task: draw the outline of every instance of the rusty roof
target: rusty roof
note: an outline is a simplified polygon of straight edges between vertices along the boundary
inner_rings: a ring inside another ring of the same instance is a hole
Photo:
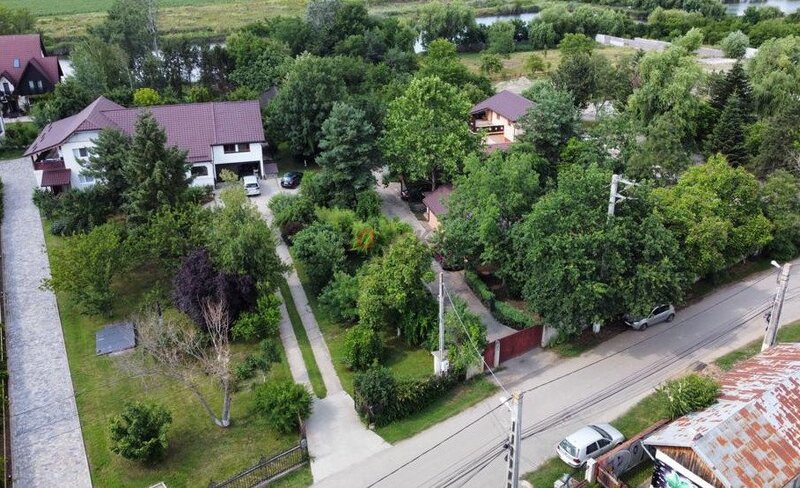
[[[703,411],[681,417],[645,440],[647,445],[691,448],[715,474],[722,484],[729,487],[753,486],[764,487],[782,487],[800,474],[800,343],[778,345],[740,364],[723,377],[719,402]]]

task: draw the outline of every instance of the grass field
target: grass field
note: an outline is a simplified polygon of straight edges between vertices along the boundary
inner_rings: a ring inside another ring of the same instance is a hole
[[[762,343],[762,339],[751,343],[737,350],[731,352],[717,359],[714,363],[726,372],[734,367],[739,362],[754,356],[760,352]],[[781,325],[777,334],[777,343],[787,342],[791,343],[796,342],[800,342],[800,320],[789,324]]]
[[[116,301],[113,318],[82,315],[68,295],[59,294],[58,301],[67,353],[94,486],[113,487],[148,486],[163,480],[170,487],[186,487],[207,486],[210,480],[221,481],[257,461],[260,456],[270,456],[296,444],[297,434],[279,435],[263,420],[253,415],[251,409],[254,399],[251,390],[245,386],[232,399],[232,426],[223,430],[213,424],[194,396],[179,384],[158,378],[134,378],[122,368],[118,357],[94,356],[95,331],[110,321],[124,319],[137,308],[143,295],[155,283],[168,277],[156,269],[147,269],[128,274],[114,285],[120,292],[120,298]],[[110,418],[120,412],[125,402],[139,400],[154,401],[162,404],[172,412],[173,422],[168,433],[169,447],[165,460],[153,466],[130,462],[110,452],[108,428]],[[273,366],[267,378],[292,379],[286,361],[283,357],[281,362]],[[240,358],[258,346],[248,344],[235,344],[234,357]],[[222,397],[209,382],[207,388],[212,405],[218,409]],[[50,235],[45,224],[46,241],[49,250],[63,244],[63,239]],[[289,486],[305,486],[301,474]]]

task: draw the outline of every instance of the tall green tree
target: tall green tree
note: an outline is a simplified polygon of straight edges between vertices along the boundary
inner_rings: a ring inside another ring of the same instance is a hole
[[[335,103],[330,114],[322,126],[322,138],[320,142],[321,152],[316,162],[323,168],[313,181],[324,188],[324,193],[328,195],[328,205],[332,205],[353,208],[357,202],[357,195],[372,188],[376,183],[372,170],[377,167],[379,162],[375,131],[363,111],[344,103]]]
[[[113,89],[131,85],[131,77],[128,67],[128,59],[124,51],[119,46],[105,42],[97,37],[91,36],[78,43],[73,50],[71,56],[73,64],[75,79],[93,98],[108,93]]]
[[[574,106],[572,97],[568,92],[555,88],[552,84],[544,82],[534,86],[531,90],[522,94],[534,102],[534,106],[529,109],[519,122],[519,126],[526,132],[518,137],[520,141],[532,143],[537,152],[553,163],[557,161],[562,150],[568,140],[576,134],[578,119],[578,112]]]
[[[677,240],[652,210],[652,201],[646,188],[636,189],[636,200],[628,200],[619,206],[614,216],[609,219],[606,212],[608,182],[612,174],[593,165],[587,168],[576,166],[567,167],[559,175],[557,188],[541,198],[513,233],[514,251],[520,257],[522,266],[516,278],[531,309],[541,315],[545,322],[567,334],[578,332],[584,327],[596,322],[602,322],[627,312],[637,314],[648,310],[656,303],[668,303],[679,298],[686,279],[682,272],[680,247]]]
[[[454,87],[436,77],[413,80],[402,95],[391,102],[387,111],[384,135],[380,142],[384,157],[393,173],[409,180],[428,179],[433,190],[441,179],[450,180],[458,171],[467,155],[476,150],[478,146],[477,136],[471,133],[467,124],[470,102]]]
[[[293,238],[293,252],[297,259],[303,264],[314,292],[318,294],[333,278],[335,272],[341,271],[345,262],[345,245],[340,236],[333,227],[325,223],[317,222],[297,233]]]
[[[786,101],[792,99],[795,95],[797,86],[800,82],[800,62],[798,62],[798,52],[800,52],[800,36],[791,35],[784,37],[770,39],[759,46],[758,52],[748,63],[747,69],[752,85],[757,112],[762,116],[775,115],[786,108]]]
[[[165,132],[149,112],[144,111],[136,121],[134,134],[127,159],[124,166],[124,173],[129,185],[124,195],[126,213],[130,221],[139,224],[146,222],[150,216],[163,207],[172,207],[184,201],[189,182],[187,175],[189,165],[186,159],[186,152],[174,147],[168,147]]]
[[[246,31],[240,31],[228,37],[226,41],[226,48],[235,61],[235,68],[230,74],[230,79],[240,85],[259,92],[263,91],[278,83],[285,73],[289,66],[290,56],[290,49],[281,42],[268,38],[263,38]]]
[[[745,123],[745,115],[740,98],[735,94],[729,98],[718,122],[708,142],[708,150],[712,153],[720,153],[726,156],[729,162],[734,166],[745,166],[749,160],[749,152],[746,144]]]
[[[759,251],[771,241],[772,226],[762,212],[759,200],[759,184],[755,177],[742,168],[732,168],[721,154],[708,159],[705,164],[691,167],[685,172],[674,186],[653,191],[658,199],[657,209],[681,243],[686,257],[686,269],[696,277],[713,275]]]
[[[761,199],[764,214],[773,224],[773,239],[767,250],[777,259],[786,260],[796,257],[800,252],[800,180],[793,174],[785,170],[777,170],[768,177],[762,188]]]
[[[753,92],[747,72],[745,70],[741,61],[737,61],[729,72],[720,77],[710,79],[710,89],[711,105],[718,110],[724,110],[729,98],[734,95],[738,97],[741,105],[743,120],[746,124],[752,122],[754,117],[754,105]]]
[[[475,26],[474,10],[460,1],[446,3],[435,1],[427,4],[422,8],[418,25],[423,46],[427,47],[431,42],[437,39],[444,39],[457,44],[464,39],[468,31]]]
[[[114,195],[118,205],[122,203],[122,197],[128,188],[129,184],[125,174],[125,166],[128,159],[131,142],[130,138],[122,132],[112,128],[113,129],[103,129],[96,140],[94,146],[91,150],[88,160],[84,165],[83,173],[99,180],[101,184],[108,188],[110,195]]]
[[[512,23],[505,21],[499,21],[494,23],[489,27],[488,36],[488,48],[490,52],[507,56],[514,52],[515,48],[515,38],[514,40],[515,29]]]
[[[647,130],[645,141],[632,151],[625,167],[626,176],[638,180],[650,180],[655,186],[665,186],[674,183],[680,175],[690,164],[690,155],[686,149],[679,133],[674,130],[676,122],[672,113],[669,112],[656,118]]]
[[[157,36],[156,25],[157,8],[155,0],[114,0],[108,11],[108,15],[104,21],[90,29],[90,33],[98,36],[106,42],[118,45],[127,55],[130,67],[138,67],[145,55],[155,49]]]
[[[758,176],[764,178],[778,169],[796,170],[799,152],[798,143],[800,139],[800,102],[788,100],[784,102],[785,106],[778,114],[767,118],[763,122],[763,128],[755,142],[758,146],[758,153],[751,162],[750,169]],[[761,123],[755,125],[760,126]]]
[[[442,39],[437,39],[429,44],[425,53],[420,60],[420,67],[417,74],[417,78],[432,77],[437,77],[445,82],[462,89],[462,92],[475,92],[478,100],[469,95],[470,101],[476,102],[492,94],[491,84],[487,78],[471,73],[459,59],[455,43]]]
[[[594,54],[579,53],[565,56],[552,77],[553,82],[556,87],[570,93],[576,106],[584,108],[590,103],[602,102],[609,98],[613,77],[617,75],[611,65],[605,57]]]
[[[0,6],[0,35],[19,34],[29,33],[34,31],[36,19],[29,10],[22,8],[15,9],[4,6]]]

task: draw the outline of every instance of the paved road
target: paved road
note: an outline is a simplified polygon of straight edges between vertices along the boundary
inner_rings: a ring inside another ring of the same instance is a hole
[[[91,487],[91,481],[66,354],[57,304],[53,293],[40,288],[41,280],[49,276],[50,270],[39,213],[31,200],[35,179],[28,159],[0,162],[0,173],[5,189],[5,214],[2,226],[2,244],[7,312],[7,339],[11,425],[12,471],[15,487]]]
[[[776,272],[771,270],[718,291],[699,302],[679,312],[675,322],[653,327],[644,332],[625,332],[578,358],[553,362],[550,353],[535,351],[509,362],[498,375],[507,388],[524,392],[522,471],[529,471],[554,455],[553,446],[568,433],[589,422],[609,421],[617,417],[664,380],[684,373],[702,361],[706,362],[762,336],[764,328],[763,314],[774,293]],[[460,486],[499,486],[505,476],[502,445],[510,414],[498,403],[499,394],[466,411],[341,472],[314,486],[324,487],[404,486],[411,487]],[[795,276],[790,284],[782,323],[800,319],[800,277]]]

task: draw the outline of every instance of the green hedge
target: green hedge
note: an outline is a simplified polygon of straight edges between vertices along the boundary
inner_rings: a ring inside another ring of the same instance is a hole
[[[433,375],[423,378],[398,380],[395,386],[389,390],[390,397],[384,409],[375,408],[364,400],[364,395],[359,391],[358,387],[361,382],[355,381],[354,399],[357,412],[363,418],[379,427],[409,416],[419,412],[432,403],[443,396],[458,384],[461,378],[454,374],[449,374],[441,377]],[[371,416],[370,412],[377,412]]]
[[[524,312],[512,306],[505,302],[497,301],[495,304],[495,308],[492,312],[497,320],[515,329],[522,329],[531,327],[535,325],[533,318]]]
[[[465,270],[465,280],[467,284],[478,297],[481,301],[490,311],[494,311],[495,305],[495,298],[493,293],[483,281],[479,278],[475,272],[469,270]]]

